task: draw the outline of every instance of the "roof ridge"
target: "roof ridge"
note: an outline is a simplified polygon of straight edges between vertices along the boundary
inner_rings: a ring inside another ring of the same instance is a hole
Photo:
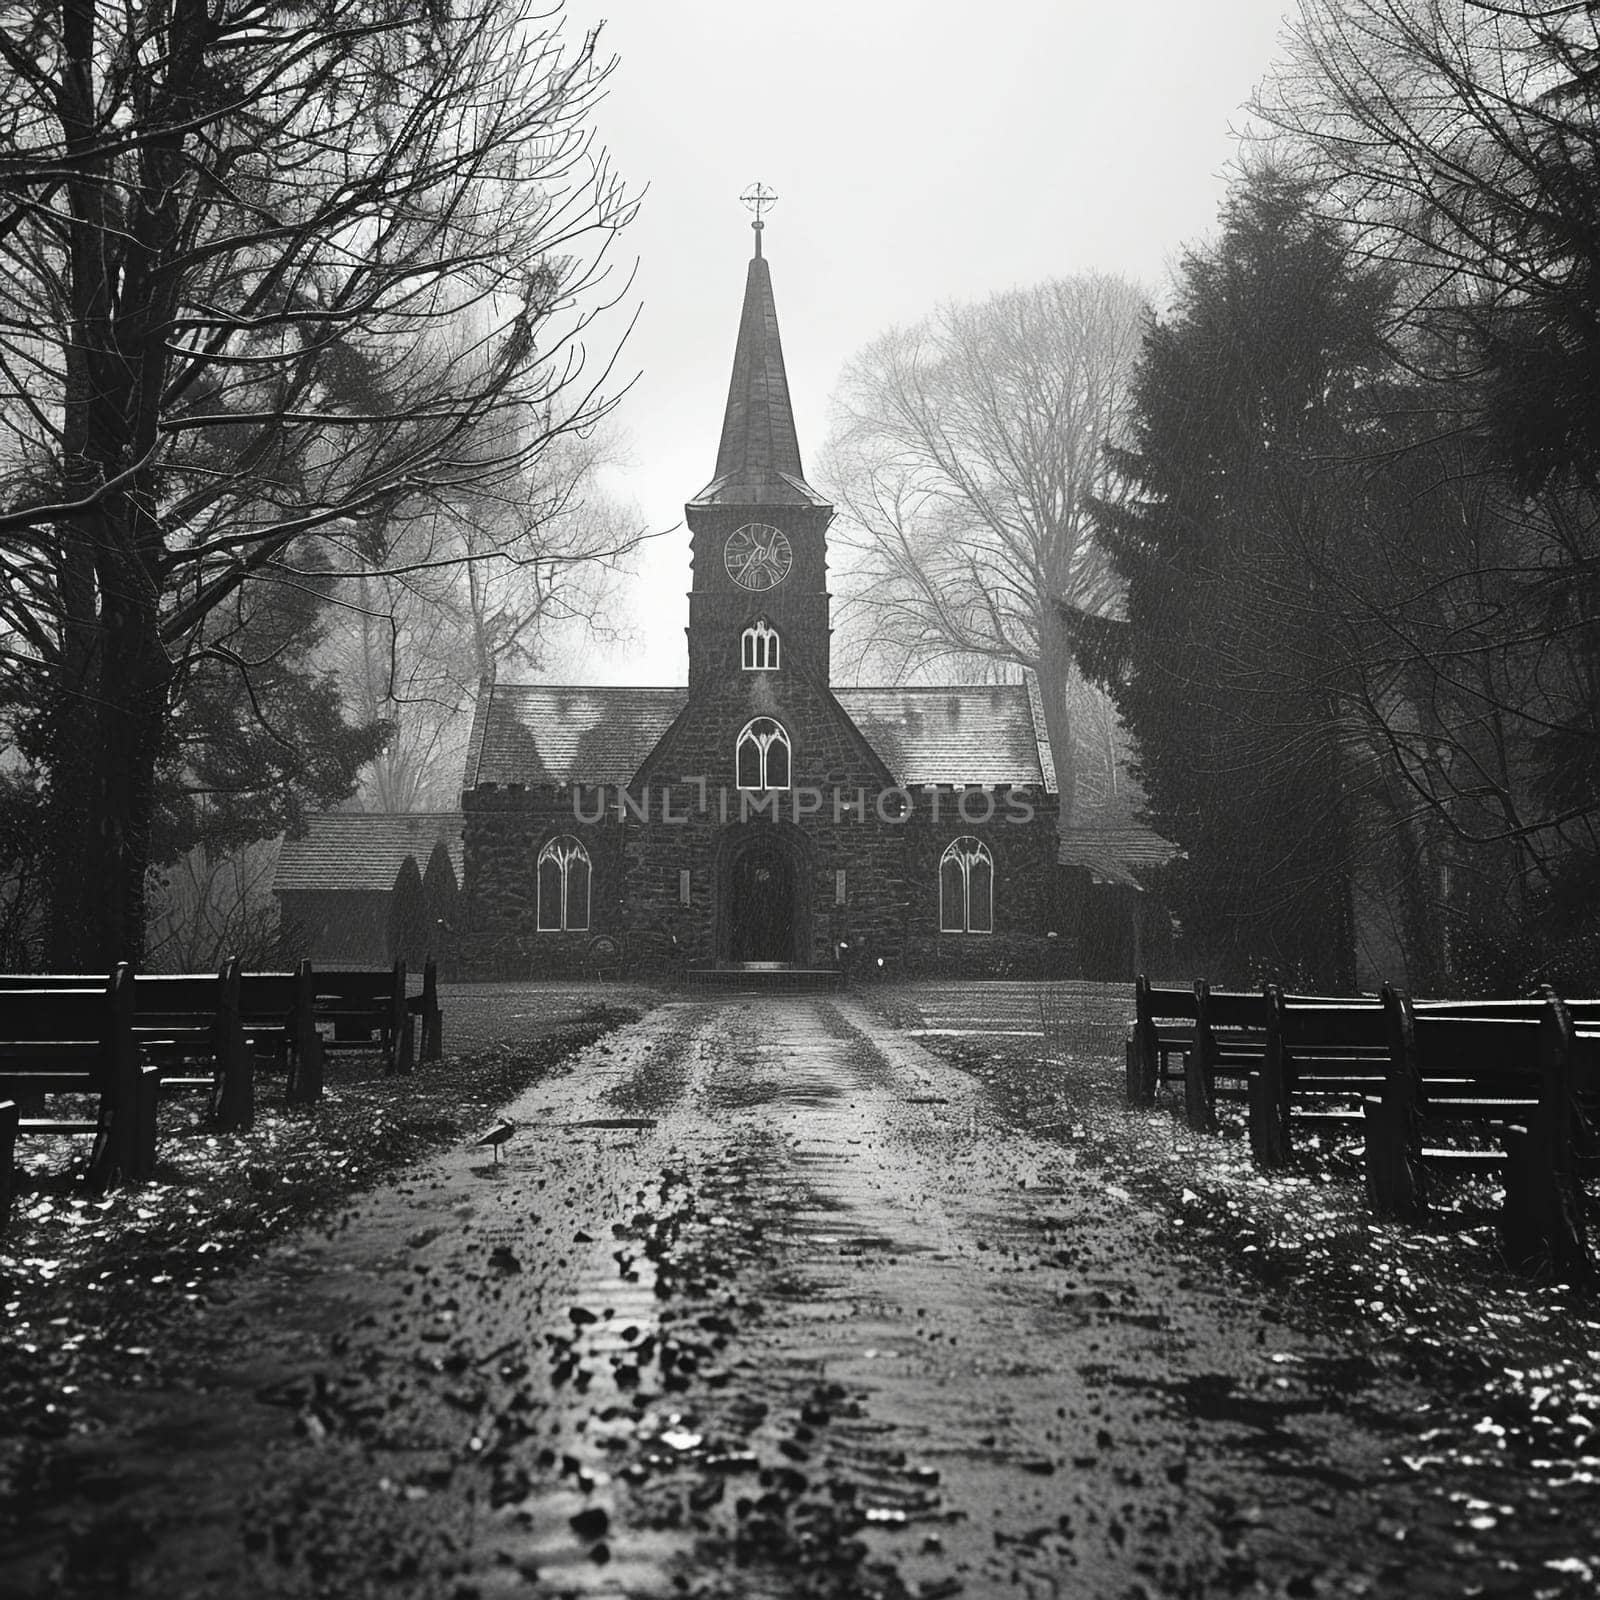
[[[396,820],[459,819],[464,815],[460,808],[446,810],[408,811],[333,811],[311,812],[306,814],[309,820],[341,820],[357,818],[373,821],[380,819]]]
[[[473,717],[463,769],[463,790],[477,787],[477,775],[481,762],[488,719],[496,685],[496,675],[492,671],[480,678],[473,708]]]
[[[582,692],[589,693],[688,693],[687,685],[639,685],[595,684],[501,683],[494,686],[497,692],[512,691]]]
[[[1047,792],[1060,792],[1053,750],[1049,740],[1048,727],[1037,673],[1033,669],[1023,668],[1023,682],[1027,691],[1029,708],[1034,728],[1044,785]]]
[[[994,683],[974,682],[970,683],[938,684],[870,684],[834,685],[835,692],[889,692],[900,693],[913,692],[946,693],[956,690],[980,690],[986,692],[997,690],[1019,691],[1026,687],[1022,683]]]

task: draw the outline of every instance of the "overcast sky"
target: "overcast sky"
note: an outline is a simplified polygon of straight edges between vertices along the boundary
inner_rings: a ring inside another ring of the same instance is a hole
[[[621,237],[620,265],[637,264],[638,323],[623,355],[623,372],[640,374],[617,416],[629,457],[615,484],[654,529],[679,529],[649,546],[629,595],[640,637],[634,648],[589,660],[578,676],[592,682],[683,683],[688,547],[681,506],[711,478],[752,237],[739,194],[758,179],[780,194],[765,232],[803,458],[811,478],[826,433],[829,393],[849,356],[890,325],[917,320],[935,305],[1089,269],[1123,273],[1155,290],[1165,282],[1181,248],[1211,232],[1243,104],[1272,62],[1285,0],[788,0],[568,0],[566,28],[575,36],[603,19],[602,46],[620,58],[596,123],[618,169],[645,198],[638,218]]]

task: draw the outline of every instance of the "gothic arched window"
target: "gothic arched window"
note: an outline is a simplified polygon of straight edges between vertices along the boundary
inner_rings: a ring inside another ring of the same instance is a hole
[[[538,931],[586,931],[590,924],[591,861],[585,846],[571,834],[551,838],[540,851],[537,862],[538,916]]]
[[[741,789],[786,789],[790,786],[791,748],[787,731],[772,718],[758,717],[749,722],[740,733],[736,746],[736,768],[737,786]]]
[[[780,663],[780,636],[763,615],[754,624],[744,630],[742,637],[742,669],[759,671],[778,670]]]
[[[939,873],[940,931],[951,933],[991,933],[993,929],[993,893],[994,863],[990,850],[982,841],[972,836],[961,836],[948,845],[941,859]]]

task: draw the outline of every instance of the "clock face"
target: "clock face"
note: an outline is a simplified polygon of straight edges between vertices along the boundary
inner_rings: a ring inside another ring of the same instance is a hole
[[[778,529],[765,524],[753,523],[741,527],[728,538],[724,551],[725,568],[732,580],[746,590],[761,591],[773,588],[787,576],[792,563],[792,549],[786,536]]]

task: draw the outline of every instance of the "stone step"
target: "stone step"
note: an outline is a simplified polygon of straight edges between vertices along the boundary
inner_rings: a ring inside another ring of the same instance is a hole
[[[836,968],[808,968],[778,963],[747,963],[713,968],[690,969],[685,975],[687,986],[692,990],[730,991],[774,994],[826,992],[843,988],[843,974]]]

